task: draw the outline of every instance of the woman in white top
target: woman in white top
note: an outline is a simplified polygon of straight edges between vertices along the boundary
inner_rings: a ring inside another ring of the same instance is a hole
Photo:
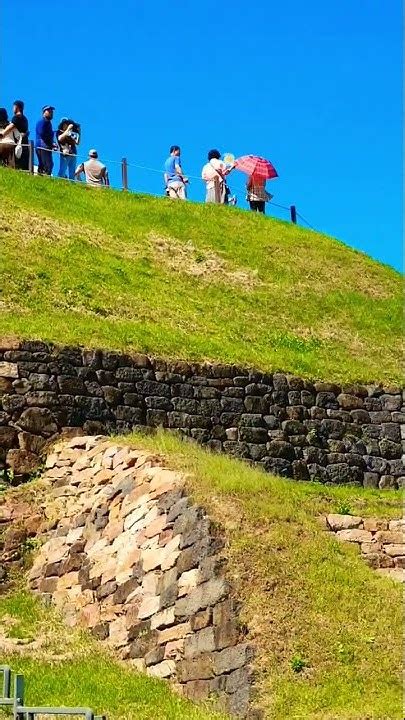
[[[15,168],[15,150],[20,134],[14,127],[11,133],[3,134],[3,131],[10,125],[6,108],[0,108],[0,164],[10,167]]]
[[[225,178],[230,173],[234,166],[228,167],[221,159],[221,155],[219,151],[215,149],[208,152],[208,161],[204,166],[202,170],[202,177],[206,182],[206,203],[213,203],[227,204],[229,191]]]

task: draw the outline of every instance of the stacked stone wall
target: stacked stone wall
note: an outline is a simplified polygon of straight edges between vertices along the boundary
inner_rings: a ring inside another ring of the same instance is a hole
[[[163,426],[177,431],[212,449],[246,459],[270,472],[301,480],[314,480],[324,483],[348,483],[377,488],[399,488],[405,484],[403,457],[405,437],[405,410],[404,391],[398,386],[366,385],[354,384],[345,386],[326,382],[314,382],[282,373],[264,373],[235,366],[170,362],[138,354],[132,355],[73,347],[56,347],[39,342],[4,342],[0,347],[0,463],[7,464],[17,476],[34,467],[48,439],[54,437],[65,428],[80,428],[89,433],[128,432],[134,428]]]
[[[379,573],[400,581],[404,582],[405,556],[405,519],[386,520],[382,518],[363,518],[358,516],[339,514],[329,514],[326,518],[326,525],[328,530],[334,533],[339,541],[352,543],[359,548],[362,559],[372,568],[376,569]]]
[[[150,676],[170,679],[184,695],[195,701],[212,696],[220,708],[240,717],[256,716],[250,706],[252,648],[247,639],[247,630],[239,622],[237,605],[225,575],[226,565],[222,550],[225,541],[202,509],[191,502],[185,490],[182,476],[163,466],[158,458],[126,446],[117,445],[105,438],[79,437],[59,444],[48,457],[42,483],[48,484],[43,511],[47,521],[41,527],[47,530],[46,541],[37,555],[29,576],[32,589],[57,606],[70,626],[88,628],[98,639],[107,643],[125,660]]]

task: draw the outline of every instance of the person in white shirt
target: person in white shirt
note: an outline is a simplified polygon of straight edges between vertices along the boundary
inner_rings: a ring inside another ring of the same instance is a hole
[[[75,176],[80,178],[80,174],[85,173],[86,183],[89,185],[94,187],[109,186],[109,181],[108,172],[106,166],[98,160],[98,154],[96,150],[92,149],[89,152],[89,160],[80,164],[75,171]]]
[[[228,200],[229,192],[226,182],[226,176],[233,170],[234,166],[228,167],[221,159],[221,155],[218,150],[214,149],[209,151],[208,156],[208,161],[204,166],[202,170],[202,177],[206,184],[206,203],[213,203],[227,204]]]

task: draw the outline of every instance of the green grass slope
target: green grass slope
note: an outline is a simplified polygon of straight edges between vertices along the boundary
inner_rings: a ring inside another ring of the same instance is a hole
[[[22,588],[17,588],[6,596],[0,596],[0,662],[11,666],[14,671],[23,673],[25,680],[25,704],[33,706],[89,706],[97,713],[107,714],[110,720],[225,720],[223,716],[211,711],[207,706],[197,706],[176,694],[166,682],[149,678],[134,671],[128,663],[120,662],[89,634],[66,627],[59,616],[52,610],[42,605],[39,600]]]
[[[399,273],[324,235],[232,208],[198,205],[112,191],[99,191],[46,178],[35,178],[5,169],[0,171],[0,334],[119,349],[144,351],[168,357],[229,362],[270,370],[282,370],[310,377],[342,381],[396,381],[400,379],[401,335],[401,285]]]

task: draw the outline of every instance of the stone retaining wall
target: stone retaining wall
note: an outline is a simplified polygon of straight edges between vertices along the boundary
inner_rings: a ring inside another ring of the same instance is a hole
[[[47,540],[40,550],[29,575],[31,587],[60,608],[69,625],[87,628],[99,639],[108,643],[126,660],[151,676],[171,679],[183,694],[195,700],[214,695],[220,708],[241,717],[256,715],[249,707],[252,676],[250,664],[252,649],[238,620],[237,606],[225,576],[225,564],[221,554],[223,540],[202,509],[192,504],[185,493],[182,476],[162,466],[156,457],[101,438],[79,437],[60,444],[47,459],[44,480],[49,486],[43,510],[48,524]]]
[[[364,518],[357,516],[337,514],[331,514],[326,517],[327,529],[336,534],[337,540],[354,543],[359,547],[362,557],[369,566],[377,570],[381,574],[386,575],[403,582],[404,578],[405,558],[405,519],[399,519],[390,521],[377,518]]]
[[[231,366],[169,362],[139,354],[131,356],[112,352],[53,346],[38,342],[4,342],[0,346],[0,461],[11,467],[16,475],[23,474],[35,465],[47,439],[56,435],[65,427],[82,427],[86,433],[117,431],[126,432],[134,428],[164,426],[178,431],[213,449],[246,459],[268,471],[301,480],[315,480],[325,483],[350,483],[378,488],[396,488],[405,485],[405,474],[402,456],[405,437],[405,414],[404,393],[400,387],[352,385],[343,387],[334,383],[314,382],[280,373],[267,374]]]

